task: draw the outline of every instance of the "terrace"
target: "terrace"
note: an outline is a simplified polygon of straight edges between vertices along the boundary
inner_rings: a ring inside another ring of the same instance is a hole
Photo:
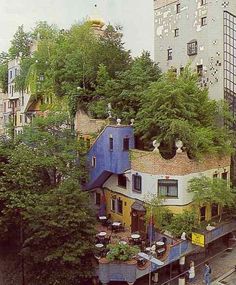
[[[99,266],[98,272],[100,281],[105,284],[111,281],[125,281],[131,283],[152,271],[152,272],[168,264],[193,251],[196,247],[191,242],[186,240],[184,236],[183,239],[175,239],[165,234],[155,231],[154,229],[151,241],[149,240],[148,235],[144,236],[140,233],[131,233],[130,229],[123,227],[121,223],[114,221],[105,225],[104,219],[102,218],[97,226],[97,233],[95,239],[95,245],[96,251],[95,258],[97,259]],[[150,260],[144,258],[138,254],[134,256],[131,260],[125,261],[110,261],[106,258],[109,251],[109,245],[119,245],[117,244],[123,245],[138,246],[140,250],[145,256],[149,256]],[[161,261],[162,266],[151,261],[151,257]]]

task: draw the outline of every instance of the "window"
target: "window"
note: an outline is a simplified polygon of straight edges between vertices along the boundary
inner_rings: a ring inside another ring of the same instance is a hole
[[[167,58],[168,60],[172,60],[172,48],[169,48],[167,51]]]
[[[174,34],[176,38],[177,37],[179,36],[179,28],[177,28],[174,30]]]
[[[200,210],[200,221],[205,221],[206,213],[206,207],[204,206],[205,207],[201,207]]]
[[[202,17],[201,20],[201,26],[203,26],[207,25],[207,17]]]
[[[10,71],[10,76],[9,74],[11,80],[12,76],[12,71]]]
[[[22,115],[20,115],[20,123],[22,123]]]
[[[128,151],[129,149],[129,138],[124,138],[123,141],[123,149],[124,151]]]
[[[127,183],[126,176],[123,174],[119,174],[118,177],[118,186],[120,186],[126,188],[126,181]]]
[[[8,108],[11,108],[11,103],[12,102],[8,101]]]
[[[171,69],[170,69],[175,76],[177,76],[177,69],[172,67]]]
[[[94,167],[95,169],[96,165],[96,157],[94,155],[92,158],[92,167]]]
[[[11,96],[13,96],[14,90],[14,86],[12,84],[11,91]]]
[[[117,211],[119,214],[123,214],[123,201],[119,198],[117,201]]]
[[[199,77],[202,77],[203,75],[203,65],[197,65],[197,73]]]
[[[132,176],[133,187],[133,191],[141,192],[142,190],[142,177],[140,175],[136,174]]]
[[[194,55],[198,54],[197,53],[197,41],[195,40],[192,41],[187,44],[187,53],[189,56]]]
[[[113,139],[111,136],[109,139],[109,147],[110,151],[113,151]]]
[[[101,203],[101,194],[96,192],[95,195],[95,203],[96,205],[100,205]]]
[[[4,112],[6,112],[6,102],[4,102]]]
[[[225,172],[221,174],[221,178],[224,180],[227,180],[228,176],[228,174],[229,173]]]
[[[112,197],[111,200],[111,211],[115,212],[116,210],[116,198]]]
[[[212,204],[211,209],[211,217],[219,216],[218,215],[218,204]]]
[[[24,105],[24,95],[22,95],[22,100],[21,103],[23,107]]]
[[[218,177],[218,174],[216,173],[213,174],[213,179]]]
[[[201,0],[201,4],[202,6],[207,4],[207,0]]]
[[[18,74],[18,71],[15,67],[15,76],[19,75]]]
[[[180,13],[180,4],[176,4],[176,13]]]
[[[178,180],[165,179],[162,179],[158,180],[158,194],[162,196],[169,197],[178,197]]]

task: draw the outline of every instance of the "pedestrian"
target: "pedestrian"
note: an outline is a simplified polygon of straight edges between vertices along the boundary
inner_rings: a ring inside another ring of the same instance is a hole
[[[211,283],[211,267],[209,266],[209,262],[205,262],[204,271],[204,282],[206,285],[210,285]]]
[[[188,271],[189,277],[189,283],[190,283],[194,282],[195,278],[195,268],[194,263],[192,260],[190,263],[190,267]]]

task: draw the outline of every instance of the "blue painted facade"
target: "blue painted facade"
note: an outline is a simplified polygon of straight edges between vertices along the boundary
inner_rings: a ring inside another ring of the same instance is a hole
[[[94,143],[90,149],[88,153],[89,179],[86,188],[87,190],[97,187],[101,187],[111,174],[121,174],[127,170],[131,168],[129,156],[129,151],[123,149],[124,138],[129,139],[129,149],[134,148],[134,132],[132,126],[117,126],[106,126]],[[110,147],[111,142],[111,138],[113,142],[113,148]]]

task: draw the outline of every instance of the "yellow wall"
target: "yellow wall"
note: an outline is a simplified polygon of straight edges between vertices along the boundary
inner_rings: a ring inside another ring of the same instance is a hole
[[[107,214],[110,214],[111,216],[112,221],[120,221],[126,227],[130,227],[131,225],[131,218],[130,214],[131,210],[131,207],[134,202],[134,199],[129,198],[121,194],[119,194],[108,189],[105,189],[105,193],[107,205]],[[120,198],[123,202],[123,214],[115,213],[112,211],[111,210],[111,198],[114,194],[118,200]]]
[[[193,203],[192,202],[191,204],[184,206],[168,206],[169,209],[175,214],[179,214],[183,212],[184,210],[188,210],[188,211],[195,208],[194,207]],[[211,216],[211,205],[205,205],[206,207],[206,211],[205,220],[208,221],[212,219],[213,218],[215,218]],[[200,220],[200,208],[199,210],[199,222]],[[218,215],[219,213],[219,208],[218,210]]]

